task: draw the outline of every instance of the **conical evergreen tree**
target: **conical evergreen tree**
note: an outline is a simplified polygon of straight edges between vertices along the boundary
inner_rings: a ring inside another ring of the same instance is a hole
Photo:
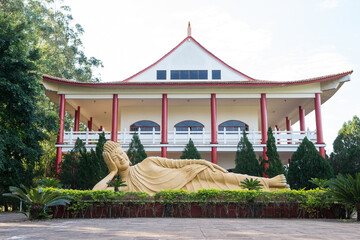
[[[142,145],[138,135],[135,133],[130,144],[127,154],[132,164],[133,165],[134,165],[141,162],[146,158],[147,158],[147,155],[144,149],[144,146]]]
[[[267,134],[268,138],[267,143],[267,149],[266,154],[268,158],[268,162],[269,166],[267,170],[263,172],[270,178],[271,178],[280,174],[284,174],[284,167],[282,163],[281,162],[278,152],[277,153],[276,141],[271,128],[269,126]]]
[[[235,161],[236,166],[235,167],[234,171],[235,173],[239,173],[246,174],[254,176],[261,176],[261,169],[259,163],[257,159],[252,145],[248,139],[245,131],[243,131],[243,135],[241,139],[238,144],[237,149]]]
[[[190,139],[184,150],[181,155],[180,159],[202,159],[200,154],[195,146],[193,142],[190,137]]]
[[[310,189],[318,187],[308,181],[312,179],[310,178],[328,179],[333,177],[333,170],[329,163],[326,161],[316,149],[313,143],[305,137],[303,141],[291,158],[291,161],[289,165],[288,176],[288,182],[292,189],[301,189],[303,188]]]

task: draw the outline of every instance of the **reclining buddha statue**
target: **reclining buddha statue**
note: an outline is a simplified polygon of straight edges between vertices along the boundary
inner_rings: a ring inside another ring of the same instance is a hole
[[[127,186],[119,188],[123,191],[139,191],[151,194],[167,189],[183,189],[190,192],[195,192],[201,189],[239,190],[240,190],[240,182],[246,179],[257,179],[262,185],[262,190],[273,190],[287,188],[286,180],[284,175],[279,175],[273,178],[269,178],[255,177],[242,174],[231,173],[217,165],[205,160],[194,160],[190,159],[186,160],[176,160],[159,157],[149,157],[132,167],[127,154],[123,151],[119,143],[107,141],[104,146],[104,153],[103,151],[104,160],[110,172],[107,176],[94,186],[93,190],[98,190],[113,189],[106,184],[113,179],[118,173]]]

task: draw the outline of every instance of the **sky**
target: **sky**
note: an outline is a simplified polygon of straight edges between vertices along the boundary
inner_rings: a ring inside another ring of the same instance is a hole
[[[75,23],[81,24],[85,31],[82,37],[85,53],[89,56],[93,56],[103,61],[104,68],[97,70],[103,82],[123,80],[152,64],[172,49],[187,36],[187,23],[191,22],[192,36],[207,49],[232,67],[256,79],[280,81],[304,79],[354,70],[350,80],[332,98],[322,105],[322,115],[324,136],[328,155],[332,150],[332,144],[344,122],[351,120],[354,115],[360,116],[360,1],[354,0],[250,0],[150,0],[96,0],[65,0],[63,4],[70,6]],[[306,115],[306,125],[311,131],[316,129],[314,112]],[[299,128],[298,123],[293,125],[294,131]]]

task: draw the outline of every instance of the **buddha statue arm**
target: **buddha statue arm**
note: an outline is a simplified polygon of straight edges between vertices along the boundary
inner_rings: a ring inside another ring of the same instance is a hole
[[[208,167],[213,171],[215,172],[217,170],[222,172],[226,172],[228,171],[224,169],[216,164],[214,164],[208,161],[201,159],[184,159],[178,160],[159,157],[155,157],[152,159],[155,159],[159,161],[164,167],[173,168],[181,168],[188,165],[197,164],[204,165]]]
[[[104,160],[110,172],[106,177],[96,184],[93,188],[93,190],[102,190],[107,189],[108,185],[108,182],[112,180],[118,173],[118,169],[115,164],[111,157],[110,157],[109,153],[105,152],[103,154]]]

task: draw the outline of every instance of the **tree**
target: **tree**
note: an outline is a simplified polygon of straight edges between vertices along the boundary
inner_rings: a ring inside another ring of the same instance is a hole
[[[194,144],[191,138],[190,138],[188,143],[185,148],[180,157],[180,159],[202,159],[201,155],[200,154]]]
[[[33,183],[33,178],[38,174],[39,158],[42,153],[42,149],[39,143],[47,138],[44,131],[52,129],[56,126],[56,119],[46,114],[39,105],[39,96],[43,95],[43,91],[40,85],[40,77],[34,73],[38,70],[36,63],[40,58],[39,51],[36,44],[36,37],[33,32],[29,32],[28,26],[32,24],[24,17],[25,8],[23,2],[18,0],[12,1],[0,0],[0,90],[1,88],[0,100],[0,194],[10,186],[18,186],[22,183],[26,186],[31,186]]]
[[[288,182],[292,189],[300,189],[304,188],[309,189],[316,188],[317,186],[309,181],[313,178],[328,179],[333,177],[333,170],[329,163],[326,161],[316,149],[313,143],[305,137],[303,141],[291,158],[291,161],[289,165],[288,176]]]
[[[360,120],[358,116],[354,116],[352,120],[347,122],[343,124],[343,126],[340,130],[338,135],[333,144],[333,151],[330,155],[330,163],[334,170],[335,175],[342,174],[350,174],[353,176],[360,171]]]
[[[237,149],[235,161],[235,167],[234,172],[237,173],[247,174],[253,176],[261,176],[261,169],[259,163],[257,159],[252,145],[248,139],[245,131],[243,131],[243,135],[241,139],[238,144]]]
[[[264,168],[264,173],[270,178],[274,177],[280,174],[284,174],[284,168],[277,151],[276,142],[275,138],[273,134],[272,129],[270,126],[267,133],[268,138],[267,143],[267,149],[266,154],[268,158],[267,163],[268,161],[269,167],[265,170]]]
[[[127,152],[127,154],[132,165],[135,165],[141,162],[146,158],[147,158],[147,155],[141,142],[138,135],[135,133],[133,136]]]
[[[79,139],[77,139],[74,149],[72,149],[70,153],[64,156],[64,160],[61,164],[61,171],[59,177],[61,182],[66,188],[81,189],[92,189],[94,185],[106,176],[109,172],[102,155],[103,151],[103,146],[106,141],[104,133],[100,134],[98,143],[95,152],[92,148],[90,152],[86,151],[85,144]]]

